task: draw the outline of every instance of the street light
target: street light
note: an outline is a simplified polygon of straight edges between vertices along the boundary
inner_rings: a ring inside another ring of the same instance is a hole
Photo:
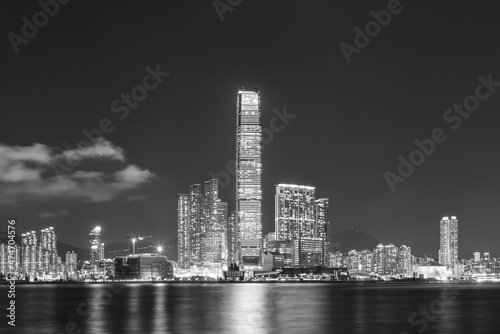
[[[141,236],[140,236],[136,238],[134,237],[130,238],[132,237],[126,237],[126,239],[131,239],[133,244],[133,255],[135,255],[135,242],[138,240],[142,240],[145,238]]]
[[[161,256],[161,252],[163,248],[162,246],[158,246],[157,248],[159,256],[160,254]]]

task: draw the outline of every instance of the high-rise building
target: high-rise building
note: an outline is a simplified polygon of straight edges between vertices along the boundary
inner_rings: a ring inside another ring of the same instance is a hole
[[[203,222],[205,226],[205,255],[203,261],[205,265],[210,265],[210,263],[227,263],[226,227],[227,217],[227,203],[221,202],[218,196],[218,179],[212,179],[204,183],[204,196],[202,197],[203,209]]]
[[[10,245],[2,243],[0,245],[0,274],[7,276],[8,275],[11,277],[16,277],[22,272],[21,261],[21,249],[18,244]]]
[[[440,240],[439,259],[439,263],[446,266],[450,270],[452,271],[454,275],[458,275],[458,221],[455,215],[450,217],[443,217],[440,223]]]
[[[90,263],[94,266],[98,265],[99,261],[103,261],[104,259],[104,243],[101,243],[100,237],[101,231],[101,227],[97,226],[90,232],[89,236],[90,258]]]
[[[8,245],[3,243],[0,243],[0,274],[5,275],[8,271],[8,258],[9,260],[8,251]]]
[[[329,262],[328,250],[329,234],[328,205],[328,199],[324,198],[315,200],[315,187],[287,184],[279,184],[276,186],[275,203],[275,228],[277,240],[286,240],[292,242],[293,248],[293,266],[302,266],[306,267],[317,266],[327,266]]]
[[[227,224],[228,216],[227,203],[221,202],[218,196],[218,179],[213,179],[205,182],[203,189],[199,184],[191,185],[189,194],[178,194],[178,264],[181,269],[189,269],[192,265],[201,266],[214,266],[214,264],[220,264],[227,263],[228,258],[227,235]]]
[[[411,254],[411,247],[404,245],[403,245],[398,248],[397,263],[397,273],[403,276],[404,277],[410,277],[412,276],[413,268],[413,258]]]
[[[57,259],[57,239],[56,234],[53,227],[49,227],[41,230],[39,248],[38,252],[39,266],[40,273],[46,275],[53,275],[58,272]]]
[[[317,236],[322,239],[322,253],[322,266],[329,266],[329,257],[330,231],[329,204],[329,198],[320,198],[315,200],[316,224]]]
[[[214,242],[215,248],[214,257],[214,261],[229,264],[228,251],[227,227],[228,217],[228,206],[227,202],[222,202],[218,199],[218,211],[217,224],[214,228],[213,232],[214,236]]]
[[[38,239],[35,231],[31,231],[21,235],[21,249],[22,265],[24,274],[28,276],[34,277],[37,275],[39,268],[37,260],[38,260]]]
[[[181,269],[185,269],[189,268],[190,258],[191,232],[190,234],[190,206],[189,195],[182,193],[178,195],[177,221],[178,223],[178,265]]]
[[[480,261],[481,259],[481,253],[479,252],[473,252],[474,259],[474,263],[475,261],[476,263]]]
[[[392,244],[382,245],[384,244],[379,244],[373,251],[373,272],[380,274],[392,274],[396,272],[397,266],[397,260],[398,248]]]
[[[228,255],[228,263],[236,263],[238,258],[237,237],[237,218],[236,220],[237,215],[236,211],[232,211],[228,216],[227,225],[227,233]]]
[[[68,276],[72,276],[76,275],[77,269],[77,254],[73,251],[67,251],[65,261]]]
[[[261,180],[262,170],[261,153],[262,147],[261,143],[262,133],[260,117],[261,113],[260,88],[239,88],[237,96],[236,165],[236,204],[238,231],[238,263],[246,269],[261,268],[262,234],[262,191]]]
[[[203,265],[203,261],[205,257],[205,249],[206,245],[205,240],[206,226],[204,218],[203,201],[203,193],[200,184],[190,185],[189,198],[189,230],[190,238],[188,247],[189,249],[189,259],[190,265]]]

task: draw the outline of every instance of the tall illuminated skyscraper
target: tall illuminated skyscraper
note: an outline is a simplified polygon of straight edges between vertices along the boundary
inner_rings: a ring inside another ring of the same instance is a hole
[[[39,259],[40,271],[44,274],[56,274],[57,260],[58,255],[57,252],[57,239],[56,234],[53,227],[49,227],[42,230],[40,235],[39,254]]]
[[[22,265],[24,274],[30,276],[34,277],[37,273],[39,268],[37,260],[38,246],[38,239],[35,231],[31,231],[21,235],[21,247]]]
[[[228,216],[227,225],[227,233],[228,255],[228,263],[236,263],[238,258],[237,239],[237,224],[236,215],[237,217],[236,211],[231,211]]]
[[[90,257],[90,263],[94,265],[97,265],[99,261],[103,261],[104,259],[104,243],[100,243],[100,238],[101,228],[98,226],[91,230],[91,231],[89,235]]]
[[[178,215],[177,219],[178,225],[178,264],[181,269],[185,269],[189,268],[190,258],[190,247],[191,243],[190,241],[191,235],[189,225],[190,220],[189,195],[182,193],[178,195],[178,207],[177,211]]]
[[[227,203],[221,201],[218,197],[218,179],[213,179],[205,182],[203,187],[199,184],[191,185],[189,194],[178,194],[178,259],[179,267],[183,269],[188,269],[192,266],[221,266],[227,262],[227,219],[228,215],[227,208]]]
[[[457,269],[458,271],[458,221],[456,216],[451,216],[451,218],[447,217],[443,217],[440,223],[440,240],[439,259],[439,263],[448,267],[446,268],[453,271],[454,275],[458,274]]]
[[[238,263],[248,269],[261,267],[262,233],[262,196],[261,177],[262,173],[261,152],[262,147],[261,142],[262,135],[260,118],[261,114],[260,101],[260,88],[242,88],[238,89],[237,102],[236,177],[236,204],[238,232]]]
[[[275,225],[276,239],[290,241],[293,249],[293,256],[292,267],[303,266],[308,267],[315,266],[325,266],[329,265],[328,247],[330,228],[328,214],[328,198],[315,199],[315,187],[287,184],[278,184],[276,187],[275,202]]]
[[[70,276],[75,276],[77,271],[77,254],[73,251],[67,251],[65,258],[65,262],[67,270],[67,275]]]

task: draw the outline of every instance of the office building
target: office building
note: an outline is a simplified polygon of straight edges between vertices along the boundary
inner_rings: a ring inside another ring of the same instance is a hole
[[[227,203],[221,201],[218,197],[218,179],[213,179],[206,182],[203,187],[199,184],[191,185],[189,193],[185,194],[182,193],[178,195],[178,260],[179,268],[184,269],[188,269],[193,266],[215,267],[217,263],[219,267],[228,262],[228,243],[227,238],[228,214]]]
[[[232,211],[228,216],[227,225],[227,233],[228,255],[228,263],[236,263],[238,258],[237,237],[237,215],[236,211]]]
[[[54,275],[59,271],[57,259],[57,239],[56,234],[53,227],[49,227],[41,230],[40,237],[40,242],[38,248],[39,270],[42,275]]]
[[[440,240],[439,259],[439,263],[443,265],[454,275],[458,275],[458,221],[455,215],[450,217],[443,217],[440,223]]]
[[[373,251],[373,271],[378,274],[383,275],[392,274],[396,272],[397,266],[397,260],[398,248],[392,244],[379,244]]]
[[[403,277],[412,277],[413,269],[413,257],[411,254],[411,247],[404,245],[403,245],[398,248],[398,251],[396,263],[397,268],[396,272]]]
[[[65,258],[65,262],[67,275],[71,277],[76,275],[77,271],[77,254],[73,251],[68,251],[66,254]]]
[[[185,194],[179,194],[177,204],[177,212],[178,234],[177,242],[178,242],[177,249],[178,247],[178,264],[180,268],[185,269],[189,268],[190,258],[190,240],[191,236],[190,229],[190,218],[189,195]]]
[[[34,277],[38,274],[39,266],[37,261],[38,259],[38,239],[35,231],[31,231],[21,235],[21,252],[23,272],[26,275],[30,277]]]
[[[237,238],[238,256],[238,262],[243,269],[256,269],[261,268],[262,232],[262,188],[261,181],[262,169],[261,154],[262,146],[261,142],[262,136],[261,122],[260,118],[261,114],[260,88],[239,88],[237,96],[236,163],[236,204],[238,232]]]
[[[276,186],[275,201],[275,231],[277,240],[286,240],[292,242],[293,252],[293,257],[292,266],[301,266],[305,267],[318,266],[328,266],[329,262],[328,249],[330,225],[328,215],[328,199],[324,198],[315,200],[315,187],[287,184],[279,184]]]
[[[133,255],[116,257],[114,261],[114,271],[116,279],[157,280],[173,278],[173,264],[164,256],[148,254],[142,254],[138,255]]]
[[[473,252],[474,262],[479,262],[481,259],[481,253],[479,252]]]
[[[101,229],[99,226],[96,227],[90,232],[89,237],[90,259],[90,264],[97,268],[99,261],[103,261],[104,259],[104,243],[101,243],[100,237],[101,233]]]

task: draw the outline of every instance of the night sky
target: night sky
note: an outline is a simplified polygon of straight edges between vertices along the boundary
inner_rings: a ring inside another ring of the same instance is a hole
[[[261,87],[263,127],[269,127],[275,109],[292,115],[281,132],[276,132],[263,151],[263,232],[274,231],[274,184],[291,183],[316,186],[316,197],[329,197],[332,232],[353,228],[370,233],[383,242],[410,245],[415,255],[436,254],[439,247],[439,222],[442,217],[456,215],[459,221],[459,254],[478,250],[500,253],[499,241],[500,161],[499,154],[500,86],[480,89],[480,94],[490,93],[468,117],[446,122],[443,117],[454,104],[463,104],[480,83],[478,77],[500,83],[500,3],[491,1],[402,1],[389,23],[347,62],[339,45],[344,42],[354,46],[355,26],[363,30],[373,18],[369,11],[387,10],[388,1],[245,1],[219,16],[211,1],[72,1],[62,6],[34,36],[17,45],[17,54],[8,36],[10,32],[22,36],[23,16],[33,23],[33,15],[42,10],[36,1],[1,1],[2,36],[0,143],[0,231],[6,231],[8,217],[17,217],[17,233],[54,226],[60,241],[86,248],[90,229],[101,225],[103,242],[124,241],[126,236],[154,234],[156,242],[166,242],[177,237],[177,193],[187,192],[191,184],[202,183],[235,159],[236,92],[239,86]],[[413,140],[430,139],[435,128],[441,128],[446,138],[405,181],[396,183],[392,192],[383,174],[387,171],[397,174],[400,155],[407,159],[417,147]],[[151,72],[161,72],[157,80],[149,78],[147,96],[131,108],[121,101]],[[86,138],[82,131],[96,129],[103,122],[107,133],[91,147],[77,144]],[[228,185],[220,189],[220,197],[235,209],[235,188],[233,176]],[[78,161],[59,179],[52,168],[71,157]]]

